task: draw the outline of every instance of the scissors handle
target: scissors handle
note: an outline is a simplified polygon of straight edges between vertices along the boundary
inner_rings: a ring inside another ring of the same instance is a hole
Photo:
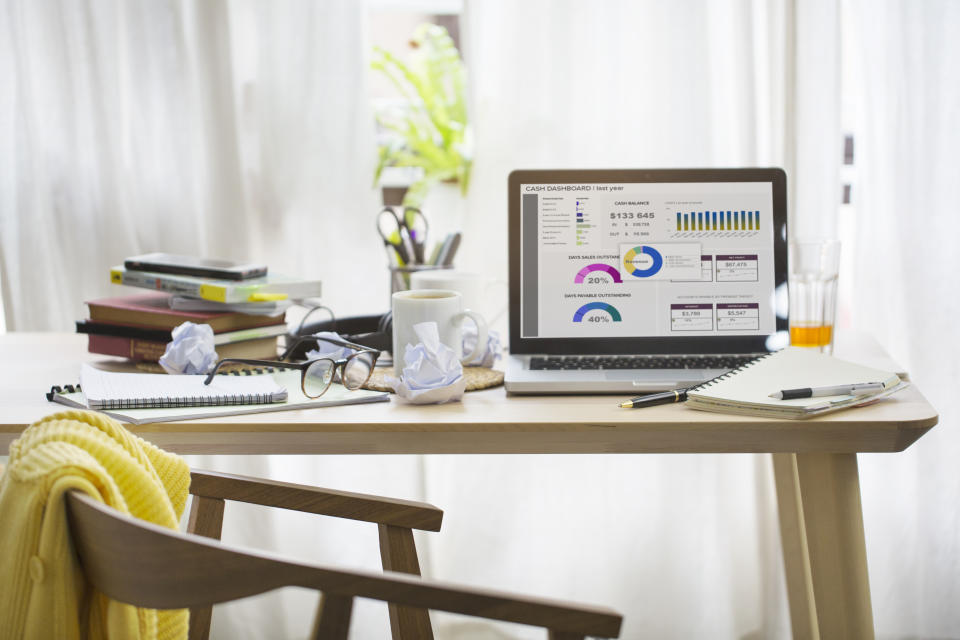
[[[425,256],[424,252],[428,229],[428,225],[425,217],[420,209],[415,207],[405,207],[403,211],[402,222],[407,230],[415,257],[419,264],[425,264]]]
[[[384,207],[378,215],[377,224],[377,230],[388,250],[394,250],[400,263],[402,267],[409,264],[411,259],[411,250],[408,250],[409,240],[406,236],[405,229],[400,220],[390,207]]]

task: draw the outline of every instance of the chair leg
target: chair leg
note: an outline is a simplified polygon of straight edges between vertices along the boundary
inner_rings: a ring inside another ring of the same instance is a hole
[[[353,597],[323,593],[321,597],[311,636],[314,640],[347,640],[352,615]]]
[[[420,570],[412,529],[395,526],[379,524],[379,531],[382,565],[385,570],[402,572],[419,576]],[[433,635],[428,610],[396,605],[392,603],[388,606],[393,640],[433,640]]]
[[[223,499],[205,497],[194,495],[192,499],[187,532],[206,537],[219,540],[222,534],[222,526],[225,503]],[[208,640],[212,614],[212,606],[190,608],[189,640]]]

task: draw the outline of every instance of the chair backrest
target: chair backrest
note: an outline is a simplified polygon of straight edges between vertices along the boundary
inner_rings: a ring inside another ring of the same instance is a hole
[[[110,598],[137,606],[162,609],[196,607],[242,598],[285,586],[300,586],[322,591],[323,597],[314,626],[314,638],[346,638],[354,597],[366,597],[406,606],[432,609],[544,627],[555,638],[581,638],[585,635],[618,637],[622,616],[609,609],[523,597],[505,593],[456,586],[392,572],[382,574],[335,569],[290,561],[271,554],[231,548],[208,538],[177,532],[124,515],[81,492],[67,493],[67,508],[73,542],[90,584]]]

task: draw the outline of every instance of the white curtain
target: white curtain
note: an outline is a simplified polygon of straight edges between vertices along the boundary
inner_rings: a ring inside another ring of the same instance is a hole
[[[366,93],[362,7],[352,2],[167,1],[37,2],[6,0],[0,7],[0,269],[8,330],[69,329],[85,312],[82,300],[117,294],[107,270],[127,256],[157,250],[266,261],[276,271],[321,278],[337,313],[380,312],[388,305],[388,284],[374,227],[377,197],[371,186],[375,149]]]
[[[850,40],[851,118],[855,140],[852,235],[844,239],[852,256],[850,272],[839,276],[852,278],[852,324],[873,333],[901,363],[940,414],[940,424],[904,453],[861,456],[862,492],[874,612],[878,634],[889,637],[960,637],[960,536],[960,475],[956,471],[960,453],[956,391],[960,384],[960,349],[956,321],[960,314],[960,255],[956,240],[960,235],[960,155],[960,83],[956,80],[960,61],[960,3],[946,1],[848,0],[844,10]]]
[[[120,292],[108,279],[108,268],[128,256],[155,250],[266,261],[274,271],[322,278],[325,302],[341,315],[382,312],[389,305],[386,263],[374,224],[379,199],[371,185],[376,152],[366,89],[366,50],[363,5],[350,0],[259,2],[253,0],[56,2],[6,0],[0,4],[0,280],[9,330],[71,330],[73,321],[85,317],[83,301]],[[373,569],[380,567],[376,527],[231,505],[227,510],[224,540],[308,560]],[[415,457],[190,457],[190,465],[411,499],[422,497],[420,468]],[[314,591],[291,589],[215,609],[214,638],[306,637],[317,602]],[[388,628],[386,607],[362,601],[356,609],[354,636],[376,638]]]

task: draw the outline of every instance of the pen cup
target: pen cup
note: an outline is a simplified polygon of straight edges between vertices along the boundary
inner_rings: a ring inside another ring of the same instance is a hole
[[[824,353],[832,354],[837,303],[837,291],[840,251],[840,241],[797,241],[790,244],[789,253],[789,317],[791,345],[816,349]]]

